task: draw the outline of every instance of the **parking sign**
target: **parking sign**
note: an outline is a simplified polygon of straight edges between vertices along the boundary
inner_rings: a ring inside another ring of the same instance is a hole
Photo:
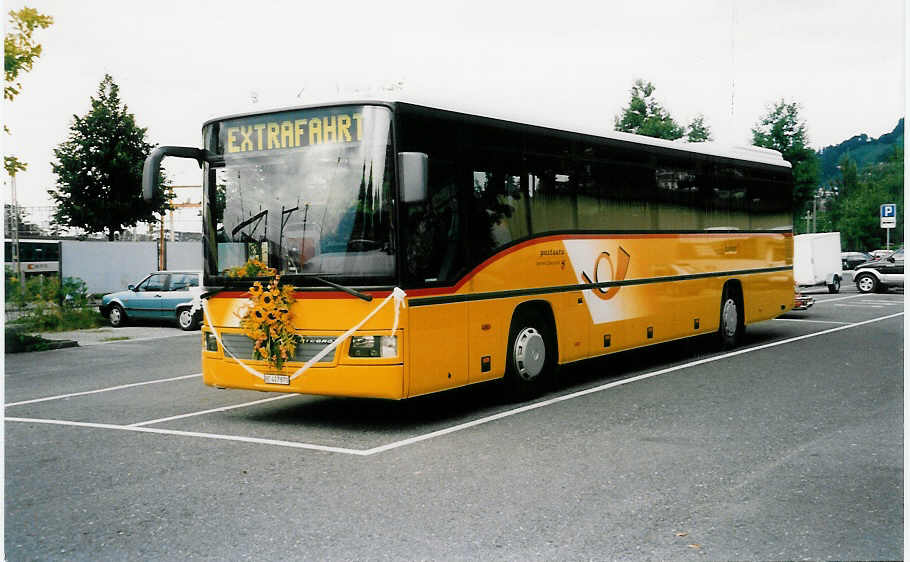
[[[896,204],[891,203],[889,204],[882,204],[880,207],[880,222],[881,228],[896,228]]]

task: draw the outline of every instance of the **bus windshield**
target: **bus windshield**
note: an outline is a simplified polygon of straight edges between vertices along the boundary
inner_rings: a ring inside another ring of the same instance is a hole
[[[209,258],[206,262],[207,275],[215,278],[229,276],[231,270],[255,258],[276,269],[285,279],[299,285],[310,285],[305,276],[330,277],[344,283],[367,285],[391,281],[395,275],[395,250],[392,223],[393,182],[390,137],[391,112],[383,106],[347,106],[266,114],[232,119],[208,125],[204,135],[217,158],[209,165],[206,229]]]

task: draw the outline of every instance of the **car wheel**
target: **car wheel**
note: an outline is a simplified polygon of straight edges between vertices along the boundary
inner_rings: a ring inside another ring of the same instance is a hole
[[[875,292],[878,288],[878,281],[873,274],[864,273],[859,275],[854,279],[858,290],[862,293],[870,293]]]
[[[841,280],[839,276],[835,276],[832,283],[827,285],[828,291],[833,294],[839,293],[841,286]]]
[[[740,303],[733,290],[732,291],[729,286],[724,288],[721,301],[719,326],[717,335],[721,349],[730,349],[735,347],[739,342],[744,332],[744,325]]]
[[[116,328],[125,325],[126,321],[126,315],[124,311],[120,305],[114,303],[111,307],[108,313],[108,321],[111,326]]]
[[[550,332],[549,324],[538,314],[528,310],[516,312],[511,324],[507,350],[507,360],[505,382],[509,397],[513,399],[525,399],[533,397],[543,391],[551,380],[556,360],[556,349],[555,340]]]
[[[177,311],[177,321],[180,328],[185,331],[189,331],[197,329],[199,326],[196,315],[192,313],[191,308],[183,308]]]

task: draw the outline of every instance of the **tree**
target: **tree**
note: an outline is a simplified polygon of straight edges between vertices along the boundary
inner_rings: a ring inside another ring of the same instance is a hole
[[[655,88],[652,83],[638,79],[634,84],[631,90],[631,98],[628,106],[623,110],[621,115],[617,115],[614,120],[614,128],[618,131],[671,140],[681,138],[684,133],[683,129],[670,115],[653,96]]]
[[[41,14],[33,8],[25,7],[18,11],[9,11],[9,28],[16,30],[4,36],[5,83],[4,88],[4,100],[12,101],[20,92],[22,87],[18,79],[20,73],[30,71],[35,61],[40,55],[42,51],[42,46],[34,41],[33,34],[36,29],[49,27],[53,22],[53,17]],[[27,165],[14,156],[4,155],[4,167],[10,176],[15,176],[17,172],[26,170]],[[5,123],[3,128],[6,133],[11,133]]]
[[[769,109],[767,114],[752,128],[753,145],[776,150],[782,153],[784,159],[791,163],[794,182],[793,200],[794,222],[804,214],[807,203],[813,199],[819,178],[819,164],[816,152],[808,147],[808,137],[806,124],[799,117],[799,106],[796,102],[788,103],[782,99]]]
[[[712,141],[711,129],[705,124],[703,115],[699,114],[691,121],[688,127],[687,137],[687,141],[691,143]]]
[[[904,197],[904,159],[903,147],[899,145],[890,151],[884,161],[872,164],[864,168],[854,188],[839,194],[832,211],[834,226],[840,233],[845,249],[865,250],[884,247],[886,236],[880,225],[879,212],[881,203],[896,203],[898,208],[897,227],[891,231],[891,242],[896,245],[902,242]],[[842,167],[845,182],[849,171],[845,173]]]
[[[137,126],[134,116],[120,100],[119,87],[110,75],[105,75],[98,88],[97,97],[91,97],[91,109],[83,118],[75,115],[68,139],[53,150],[57,160],[51,164],[53,171],[58,176],[56,189],[49,194],[56,202],[55,220],[62,225],[81,228],[91,233],[105,232],[109,240],[114,240],[114,234],[141,221],[153,221],[155,213],[165,213],[173,196],[165,193],[163,186],[165,179],[160,177],[152,201],[145,201],[140,194],[143,163],[154,146],[145,141],[146,129]]]
[[[842,177],[838,183],[838,195],[845,196],[856,190],[858,183],[858,172],[857,165],[850,156],[850,153],[845,153],[839,161],[838,167]]]

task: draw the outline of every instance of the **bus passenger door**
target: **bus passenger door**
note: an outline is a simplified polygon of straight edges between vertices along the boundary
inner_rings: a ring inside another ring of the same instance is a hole
[[[453,163],[435,159],[431,155],[426,200],[407,204],[405,211],[404,276],[410,286],[419,287],[428,296],[436,297],[438,304],[420,305],[419,300],[408,308],[409,350],[409,384],[406,392],[409,397],[467,384],[467,302],[459,298],[455,288],[464,271],[465,253],[461,207],[464,196],[459,196]]]

